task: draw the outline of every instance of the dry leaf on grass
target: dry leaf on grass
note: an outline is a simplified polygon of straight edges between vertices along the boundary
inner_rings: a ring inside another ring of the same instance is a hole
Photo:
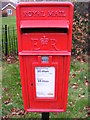
[[[13,108],[11,109],[12,115],[24,115],[24,110],[20,109]]]
[[[19,96],[19,94],[17,93],[18,98]]]
[[[85,95],[83,95],[79,94],[78,97],[83,98],[85,98]]]
[[[90,117],[90,107],[89,105],[86,109],[88,117],[89,115]]]
[[[73,85],[72,83],[72,88],[75,89],[77,89],[79,85],[80,84],[75,83]]]
[[[74,72],[71,77],[74,78],[75,78],[76,74]]]
[[[85,80],[84,83],[87,87],[88,85],[88,80]]]

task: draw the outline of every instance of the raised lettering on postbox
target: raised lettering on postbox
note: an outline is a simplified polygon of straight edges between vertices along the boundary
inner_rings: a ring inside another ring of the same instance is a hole
[[[46,17],[44,16],[51,17],[66,17],[65,11],[63,10],[49,11],[44,12],[46,11],[35,11],[29,10],[31,11],[23,11],[24,18],[25,17]]]
[[[43,48],[47,48],[47,47],[50,41],[50,47],[51,49],[49,50],[54,50],[58,51],[59,50],[57,46],[57,43],[56,39],[50,38],[52,39],[50,39],[45,36],[41,37],[40,39],[38,38],[31,38],[32,42],[32,50],[42,50]]]

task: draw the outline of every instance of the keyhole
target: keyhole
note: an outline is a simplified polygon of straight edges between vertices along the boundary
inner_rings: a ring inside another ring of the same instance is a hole
[[[31,83],[31,86],[33,86],[33,83]]]

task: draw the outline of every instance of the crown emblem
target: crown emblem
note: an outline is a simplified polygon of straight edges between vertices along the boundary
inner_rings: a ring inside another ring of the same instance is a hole
[[[46,36],[43,36],[40,40],[42,45],[47,45],[48,41],[48,37],[47,39]]]

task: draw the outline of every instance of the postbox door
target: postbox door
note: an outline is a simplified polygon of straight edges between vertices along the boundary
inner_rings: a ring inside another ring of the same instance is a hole
[[[51,108],[53,109],[58,108],[62,108],[61,99],[62,97],[61,96],[63,75],[63,56],[58,56],[58,58],[55,56],[48,56],[49,58],[48,64],[46,61],[46,63],[42,63],[42,56],[29,56],[29,61],[27,58],[26,63],[26,65],[28,60],[27,70],[28,78],[28,84],[29,96],[30,108]],[[49,73],[46,73],[46,77],[45,74],[45,70],[49,71]],[[30,71],[32,71],[32,75],[31,76]],[[51,92],[50,94],[47,90],[47,89]],[[43,86],[44,87],[45,87],[46,90],[44,90]],[[41,96],[40,93],[36,93],[39,92],[41,91]],[[40,78],[41,80],[42,83],[40,83]],[[53,83],[50,84],[51,80]],[[45,83],[45,82],[49,82],[50,83]],[[44,69],[44,73],[42,72]],[[41,69],[41,73],[38,72],[40,72]],[[48,87],[49,87],[51,88],[49,89]],[[31,70],[29,69],[32,68]],[[54,78],[49,78],[52,77]],[[38,88],[41,87],[40,89]],[[38,69],[39,71],[37,71]],[[47,85],[51,85],[49,86]],[[40,76],[37,76],[38,75]]]

